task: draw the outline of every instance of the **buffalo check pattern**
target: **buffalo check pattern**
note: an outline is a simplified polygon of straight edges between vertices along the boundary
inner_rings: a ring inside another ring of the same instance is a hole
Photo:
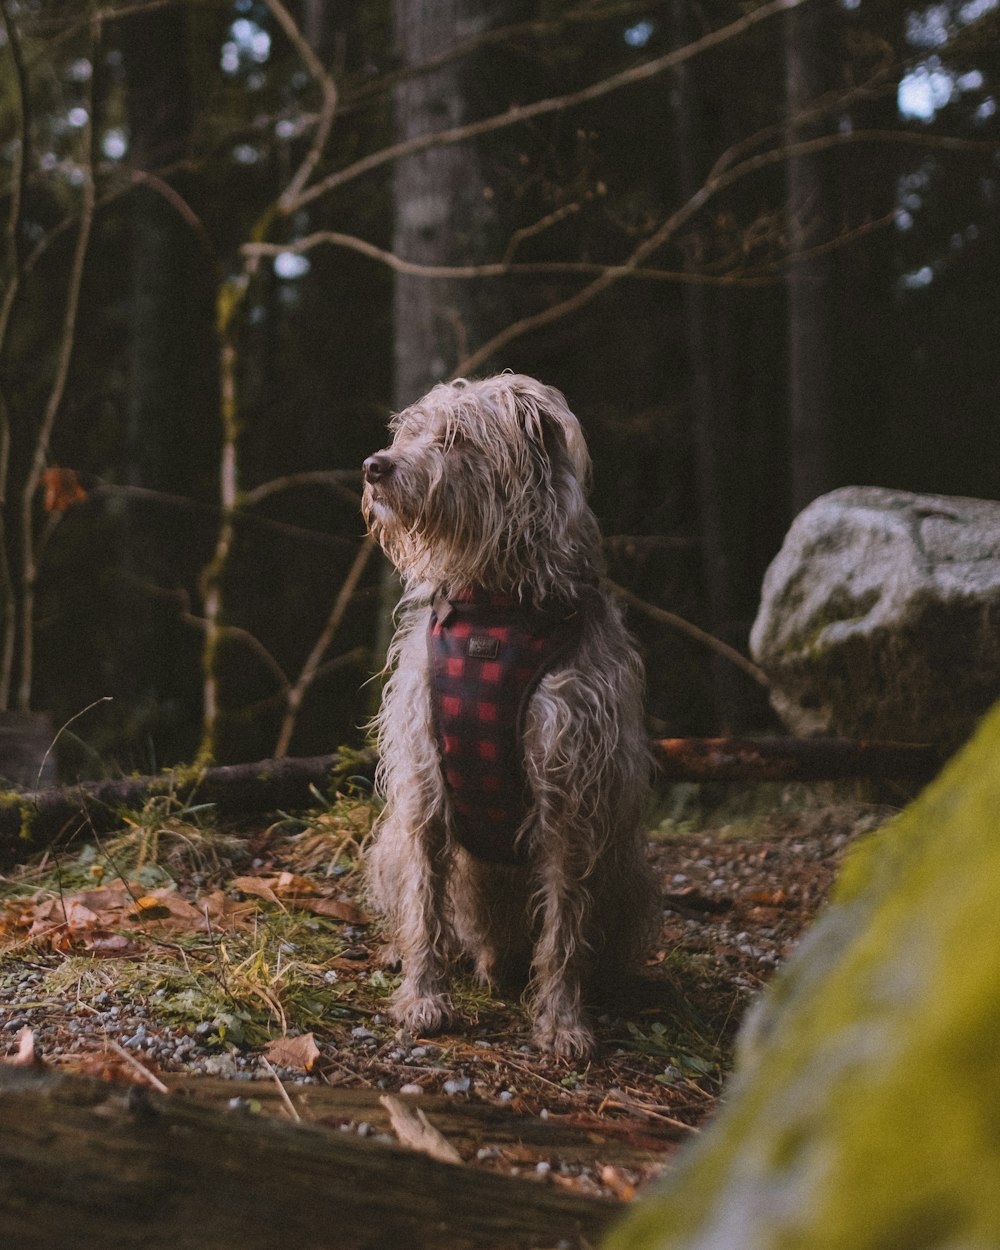
[[[525,706],[539,680],[576,637],[576,618],[522,608],[511,597],[471,590],[435,599],[427,638],[438,745],[453,818],[453,831],[459,843],[475,857],[489,862],[514,864],[524,857],[514,840],[527,815],[529,797],[521,741]]]

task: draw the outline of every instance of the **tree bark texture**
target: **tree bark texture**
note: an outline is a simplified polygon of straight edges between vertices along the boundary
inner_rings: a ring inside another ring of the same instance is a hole
[[[592,1244],[622,1208],[615,1202],[582,1197],[528,1181],[464,1168],[367,1139],[239,1111],[219,1112],[198,1102],[35,1068],[0,1067],[0,1243],[24,1250],[49,1250],[62,1246],[114,1246],[122,1250],[201,1250],[206,1246],[239,1246],[241,1250],[273,1250],[282,1244],[300,1250],[443,1250]]]
[[[496,190],[491,184],[482,142],[472,141],[431,149],[397,162],[394,183],[395,219],[393,250],[408,261],[433,265],[474,264],[487,260],[498,231]],[[458,279],[443,281],[398,274],[395,281],[394,325],[395,403],[399,409],[417,400],[431,385],[450,376],[457,362],[495,328],[497,288]],[[502,109],[507,101],[484,100],[482,65],[474,58],[460,58],[431,73],[415,73],[397,85],[394,102],[396,139],[402,141],[464,124],[482,112]],[[475,0],[429,0],[417,5],[408,0],[393,0],[394,25],[401,67],[415,71],[454,43],[482,33],[506,21],[510,4]]]
[[[836,184],[830,173],[831,157],[823,154],[791,156],[786,171],[789,246],[793,259],[787,278],[788,399],[790,432],[791,501],[793,515],[834,485],[832,460],[834,414],[833,363],[835,261],[831,252],[811,256],[807,253],[830,238],[836,228],[832,210],[837,201]],[[814,137],[820,132],[817,123],[803,120],[803,115],[831,85],[832,42],[835,32],[834,6],[812,4],[797,7],[785,15],[785,47],[787,138],[790,145]]]

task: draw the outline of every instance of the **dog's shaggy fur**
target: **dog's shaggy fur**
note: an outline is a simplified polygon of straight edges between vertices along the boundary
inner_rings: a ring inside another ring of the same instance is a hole
[[[598,526],[585,498],[591,464],[580,427],[560,393],[528,377],[507,374],[480,381],[442,384],[392,420],[393,444],[366,461],[363,509],[368,525],[404,579],[399,628],[391,647],[383,703],[377,720],[381,787],[385,800],[369,862],[371,891],[386,920],[391,958],[402,960],[404,977],[392,1003],[396,1019],[415,1035],[438,1031],[451,1017],[446,974],[455,956],[468,955],[482,981],[489,984],[519,966],[529,970],[536,1044],[562,1058],[583,1059],[595,1048],[583,1002],[601,982],[617,983],[648,941],[653,895],[640,824],[648,787],[648,750],[641,719],[642,667],[616,606],[598,587],[603,564]],[[472,589],[508,594],[524,605],[580,615],[577,642],[537,684],[525,709],[522,738],[530,807],[516,839],[524,864],[509,867],[476,859],[457,842],[435,731],[426,637],[432,597]]]

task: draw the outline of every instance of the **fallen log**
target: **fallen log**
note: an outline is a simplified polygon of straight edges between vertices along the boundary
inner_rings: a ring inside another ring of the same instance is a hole
[[[460,1099],[445,1095],[426,1094],[419,1096],[400,1096],[424,1111],[444,1137],[468,1159],[482,1148],[495,1148],[528,1165],[542,1161],[591,1165],[598,1162],[648,1172],[658,1170],[680,1142],[692,1134],[660,1118],[598,1116],[592,1113],[550,1114],[545,1118],[524,1114],[510,1106]],[[286,1097],[304,1121],[332,1128],[366,1123],[377,1133],[391,1132],[391,1123],[380,1090],[346,1086],[288,1083],[280,1090],[276,1083],[261,1081],[239,1087],[230,1079],[171,1073],[163,1077],[172,1093],[223,1109],[237,1093],[261,1103],[265,1111],[280,1113]]]
[[[86,828],[101,833],[119,825],[121,811],[140,809],[149,798],[174,796],[180,805],[213,804],[223,815],[247,815],[284,810],[302,810],[316,805],[315,791],[328,792],[337,776],[347,771],[370,778],[375,766],[375,752],[363,751],[355,754],[286,758],[200,769],[189,767],[154,776],[90,782],[34,792],[0,793],[0,865],[52,844],[60,835]],[[651,744],[661,777],[664,781],[808,781],[859,778],[927,781],[934,776],[944,759],[936,747],[916,744],[825,739],[766,738],[661,739]]]
[[[933,745],[827,738],[776,737],[755,739],[723,738],[660,739],[652,743],[660,778],[669,782],[692,781],[715,782],[811,781],[857,779],[930,780],[945,762],[945,755]]]
[[[365,1138],[236,1110],[221,1112],[192,1099],[160,1095],[143,1087],[118,1085],[37,1068],[0,1066],[0,1244],[26,1250],[46,1250],[65,1245],[105,1245],[127,1250],[200,1250],[207,1245],[238,1245],[241,1250],[271,1250],[282,1244],[301,1250],[349,1250],[514,1248],[563,1243],[574,1248],[594,1243],[623,1208],[617,1201],[580,1196],[546,1184],[466,1168]]]
[[[374,772],[375,754],[366,750],[349,755],[337,754],[314,757],[293,757],[206,768],[186,767],[151,776],[80,782],[74,785],[31,792],[9,791],[0,795],[0,863],[6,863],[49,845],[61,836],[85,829],[100,833],[121,826],[121,812],[140,809],[152,798],[176,799],[178,806],[212,805],[225,815],[248,815],[285,810],[302,810],[316,806],[315,791],[329,791],[337,776],[349,772],[370,778]]]

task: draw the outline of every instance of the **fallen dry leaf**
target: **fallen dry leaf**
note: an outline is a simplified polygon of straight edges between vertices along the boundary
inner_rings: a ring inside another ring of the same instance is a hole
[[[429,1121],[420,1108],[410,1106],[401,1099],[391,1095],[382,1095],[379,1100],[389,1113],[391,1126],[402,1144],[442,1162],[462,1164],[462,1158],[455,1149]]]
[[[265,1049],[264,1056],[276,1067],[290,1068],[298,1071],[311,1072],[320,1055],[320,1051],[315,1042],[313,1034],[309,1032],[295,1037],[284,1037],[273,1040]]]
[[[307,897],[318,893],[318,887],[309,879],[287,871],[265,876],[241,876],[234,879],[232,883],[233,887],[245,893],[258,896],[272,902]]]
[[[356,904],[348,900],[331,898],[320,893],[317,886],[307,879],[289,872],[265,876],[241,876],[233,880],[232,887],[242,892],[281,906],[291,906],[319,915],[353,924],[367,924],[371,920]]]
[[[330,918],[342,920],[349,924],[362,925],[370,923],[370,917],[359,907],[349,900],[326,898],[321,898],[311,899],[291,899],[287,901],[312,913]]]

